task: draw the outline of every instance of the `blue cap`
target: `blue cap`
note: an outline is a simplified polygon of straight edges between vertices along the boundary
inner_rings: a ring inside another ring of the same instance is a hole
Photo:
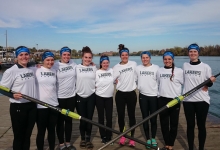
[[[200,49],[199,46],[196,44],[192,44],[188,46],[188,51],[191,51],[189,50],[194,49],[198,51],[199,53]]]
[[[100,62],[101,64],[104,60],[108,60],[109,62],[109,57],[108,56],[104,56],[100,58]]]
[[[48,51],[49,52],[44,52],[42,56],[42,61],[43,61],[48,57],[53,57],[54,59],[54,54],[53,53]]]
[[[143,51],[140,56],[142,57],[143,54],[147,54],[151,59],[151,53],[147,51]]]
[[[163,58],[166,56],[171,56],[171,57],[174,61],[174,56],[173,52],[169,51],[167,51],[163,54]]]
[[[30,54],[30,52],[28,48],[23,46],[19,47],[18,47],[15,52],[16,58],[20,53],[24,52],[28,52],[26,53]]]
[[[63,52],[67,52],[71,53],[71,49],[67,47],[63,47],[62,49],[61,47],[60,54],[61,56]]]
[[[122,53],[125,52],[129,54],[129,50],[127,49],[123,49],[119,51],[120,55],[120,57]]]

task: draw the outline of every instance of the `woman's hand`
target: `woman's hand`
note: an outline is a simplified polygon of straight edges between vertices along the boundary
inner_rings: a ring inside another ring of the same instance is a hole
[[[14,99],[18,100],[22,98],[22,94],[20,93],[15,93],[17,94],[13,94]]]
[[[213,84],[216,80],[217,79],[213,76],[211,78],[210,76],[210,80],[212,81]]]
[[[201,89],[206,92],[208,91],[208,86],[205,86]]]

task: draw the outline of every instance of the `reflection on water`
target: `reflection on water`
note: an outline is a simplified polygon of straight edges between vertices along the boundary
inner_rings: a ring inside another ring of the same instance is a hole
[[[220,97],[219,99],[220,91],[220,77],[218,77],[214,85],[209,89],[209,93],[211,97],[211,102],[209,112],[210,113],[216,116],[220,117]],[[210,57],[202,56],[204,57],[200,57],[201,61],[205,63],[209,64],[212,69],[213,75],[214,75],[220,72],[220,68],[219,65],[220,61],[220,57]],[[182,68],[183,63],[189,61],[188,57],[184,56],[178,56],[180,57],[175,57],[175,65]],[[160,66],[161,67],[163,66],[162,57],[163,56],[152,56],[151,61],[154,64],[156,64]],[[116,64],[120,62],[120,57],[116,57],[110,57],[110,67],[112,67]],[[139,56],[130,56],[130,60],[136,61],[138,65],[141,64],[141,61]],[[94,57],[93,60],[94,63],[98,66],[99,66],[99,57]],[[74,60],[77,64],[81,63],[81,59],[77,59],[75,60]],[[0,70],[0,80],[4,71],[5,70]]]

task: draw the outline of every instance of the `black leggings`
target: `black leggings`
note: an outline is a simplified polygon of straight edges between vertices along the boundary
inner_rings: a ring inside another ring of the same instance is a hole
[[[140,93],[139,94],[139,102],[142,114],[143,119],[147,117],[154,112],[157,111],[158,107],[158,103],[157,96],[146,96]],[[156,116],[150,119],[151,125],[151,130],[152,138],[155,138],[157,129],[157,114]],[[147,140],[150,139],[149,130],[149,124],[147,120],[143,125],[144,130],[145,134]]]
[[[119,128],[120,132],[123,132],[125,125],[125,107],[127,104],[127,111],[129,119],[129,125],[130,127],[136,124],[135,113],[135,111],[137,100],[136,92],[135,91],[127,92],[117,91],[115,99],[118,115],[118,120]],[[135,129],[131,131],[131,135],[133,138]]]
[[[177,134],[179,118],[180,104],[176,104],[176,105],[160,113],[160,120],[161,128],[163,136],[164,142],[165,140],[165,145],[170,146],[174,146],[174,144]],[[164,106],[173,99],[171,98],[159,97],[158,103],[160,108]]]
[[[64,129],[65,131],[65,140],[66,142],[70,142],[72,131],[72,118],[64,115],[60,113],[58,116],[57,127],[56,129],[58,138],[59,139],[59,143],[62,144],[64,143]],[[58,98],[59,106],[60,108],[69,109],[70,111],[74,111],[76,104],[76,100],[75,95],[74,97],[66,98]],[[65,126],[64,124],[65,122]]]
[[[97,95],[96,98],[96,106],[98,113],[98,122],[103,125],[104,125],[104,120],[105,120],[104,116],[106,116],[106,126],[110,128],[112,128],[112,119],[113,103],[113,97],[107,98],[101,97]],[[108,137],[106,138],[111,139],[112,135],[112,132],[104,129],[103,128],[99,128],[99,131],[102,138],[104,137]]]
[[[30,139],[34,125],[35,125],[37,108],[35,103],[31,102],[27,102],[29,103],[11,103],[10,106],[10,111],[12,126],[14,136],[13,145],[13,150],[29,150],[30,148]]]
[[[77,95],[77,111],[79,115],[88,119],[92,120],[94,112],[95,106],[95,101],[96,101],[95,99],[96,97],[94,92],[93,94],[86,98],[80,97],[81,96]],[[79,127],[81,136],[81,140],[91,141],[90,140],[92,128],[92,124],[90,123],[88,123],[84,121],[80,120],[80,125]]]
[[[193,150],[194,140],[194,136],[195,120],[195,118],[197,123],[198,129],[199,149],[200,150],[204,150],[205,141],[206,139],[206,120],[209,108],[209,104],[204,101],[202,102],[183,102],[184,110],[187,123],[187,135],[189,150]]]
[[[36,120],[38,131],[36,140],[37,148],[39,150],[43,150],[44,145],[44,141],[46,129],[47,129],[48,133],[48,138],[49,148],[50,150],[54,150],[55,146],[55,128],[57,123],[58,113],[57,111],[47,108],[42,108],[37,110],[37,122]]]

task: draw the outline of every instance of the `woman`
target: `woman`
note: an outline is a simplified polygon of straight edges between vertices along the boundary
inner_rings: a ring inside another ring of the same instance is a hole
[[[152,64],[151,63],[151,56],[150,52],[146,51],[145,51],[141,53],[141,55],[142,65],[137,66],[136,71],[138,83],[139,97],[139,102],[142,114],[143,119],[147,117],[158,109],[157,98],[158,91],[158,87],[156,75],[157,71],[159,68],[159,66]],[[151,139],[150,137],[149,130],[149,126],[148,121],[143,124],[143,126],[145,134],[147,140],[147,144],[151,144],[156,147],[157,145],[157,143],[155,139],[157,128],[157,116],[154,117],[150,119],[151,125]],[[146,147],[149,148],[151,147]]]
[[[187,135],[189,150],[193,150],[194,140],[194,136],[195,120],[196,118],[198,128],[199,150],[204,150],[204,148],[206,137],[206,122],[207,114],[209,109],[210,101],[210,97],[208,93],[208,87],[211,87],[213,83],[216,80],[215,77],[210,77],[212,76],[212,72],[210,66],[200,61],[199,56],[200,47],[196,44],[191,44],[188,48],[188,54],[191,62],[187,62],[183,64],[184,78],[184,90],[183,88],[184,93],[185,93],[192,89],[196,86],[208,79],[210,78],[212,82],[211,82],[199,90],[198,90],[192,94],[188,97],[185,98],[183,103],[185,115],[187,123]]]
[[[159,95],[158,104],[159,108],[160,108],[164,106],[174,98],[180,95],[181,95],[183,80],[183,70],[180,68],[175,67],[174,62],[174,55],[171,51],[166,51],[163,55],[163,57],[164,67],[159,69],[157,73],[157,78],[159,89]],[[180,104],[178,104],[160,113],[160,121],[163,138],[165,142],[165,147],[162,149],[167,150],[172,150],[174,145],[175,140],[177,135],[178,124],[179,118]]]
[[[96,105],[98,113],[98,119],[100,124],[104,125],[104,116],[106,116],[106,126],[110,128],[112,128],[112,121],[113,101],[114,86],[113,81],[113,71],[110,67],[109,69],[109,57],[107,56],[101,56],[100,59],[100,69],[96,71]],[[102,128],[99,128],[99,130],[101,137],[101,142],[104,144],[109,141],[110,141],[112,136],[112,132],[109,131]]]
[[[61,60],[58,62],[54,64],[54,67],[57,71],[57,85],[58,97],[59,107],[62,108],[67,109],[73,112],[76,106],[76,100],[75,96],[76,96],[75,90],[76,78],[76,73],[75,71],[76,65],[71,59],[70,61],[71,55],[71,49],[67,47],[63,47],[60,51]],[[72,118],[69,117],[61,114],[59,114],[58,118],[57,127],[56,129],[58,138],[60,145],[60,150],[75,150],[76,148],[72,145],[70,143],[72,131]],[[64,142],[64,138],[65,136],[65,140]]]
[[[1,83],[1,85],[8,88],[21,93],[13,94],[13,98],[9,98],[10,104],[10,113],[13,132],[14,136],[13,145],[13,149],[16,150],[29,150],[30,148],[30,139],[32,132],[36,119],[36,115],[37,109],[36,104],[27,100],[22,98],[22,94],[24,94],[34,98],[37,98],[34,73],[32,69],[30,69],[28,64],[30,56],[30,52],[28,48],[24,46],[20,46],[16,48],[15,53],[17,59],[17,63],[10,68],[5,71],[2,78]]]
[[[77,79],[76,85],[77,101],[77,110],[78,114],[82,116],[91,120],[92,120],[95,107],[95,86],[96,70],[97,70],[95,65],[90,65],[94,63],[92,63],[92,59],[93,55],[91,50],[88,46],[82,48],[82,64],[77,65],[76,69]],[[91,138],[92,124],[88,123],[84,121],[80,121],[80,126],[79,126],[81,137],[80,147],[82,148],[86,148],[89,150],[93,149],[93,145],[91,141],[90,142]]]
[[[54,64],[54,55],[53,53],[49,51],[45,51],[42,55],[43,66],[42,66],[36,70],[36,79],[38,91],[38,96],[39,100],[40,100],[54,106],[58,106],[57,94],[56,81],[56,71],[53,69],[51,69]],[[48,138],[49,148],[50,150],[54,150],[55,146],[55,128],[57,123],[58,113],[58,112],[38,104],[37,107],[37,122],[36,120],[38,131],[36,140],[37,148],[39,150],[43,150],[44,146],[44,143],[46,128],[48,132]]]
[[[127,108],[129,119],[129,125],[130,127],[136,124],[135,113],[135,109],[137,101],[137,98],[135,90],[136,88],[136,75],[135,70],[137,65],[136,62],[128,60],[129,56],[129,49],[125,48],[123,44],[119,44],[119,52],[121,60],[121,62],[115,65],[113,69],[114,81],[116,80],[117,84],[116,87],[117,91],[115,99],[118,115],[118,120],[119,128],[120,132],[123,132],[125,125],[125,120],[124,122],[125,114],[125,107],[127,104]],[[125,145],[126,139],[123,135],[120,139],[119,144],[121,145]],[[129,146],[134,147],[135,145],[135,141],[131,140],[129,140]],[[131,135],[133,138],[134,134],[134,130],[131,131]]]

